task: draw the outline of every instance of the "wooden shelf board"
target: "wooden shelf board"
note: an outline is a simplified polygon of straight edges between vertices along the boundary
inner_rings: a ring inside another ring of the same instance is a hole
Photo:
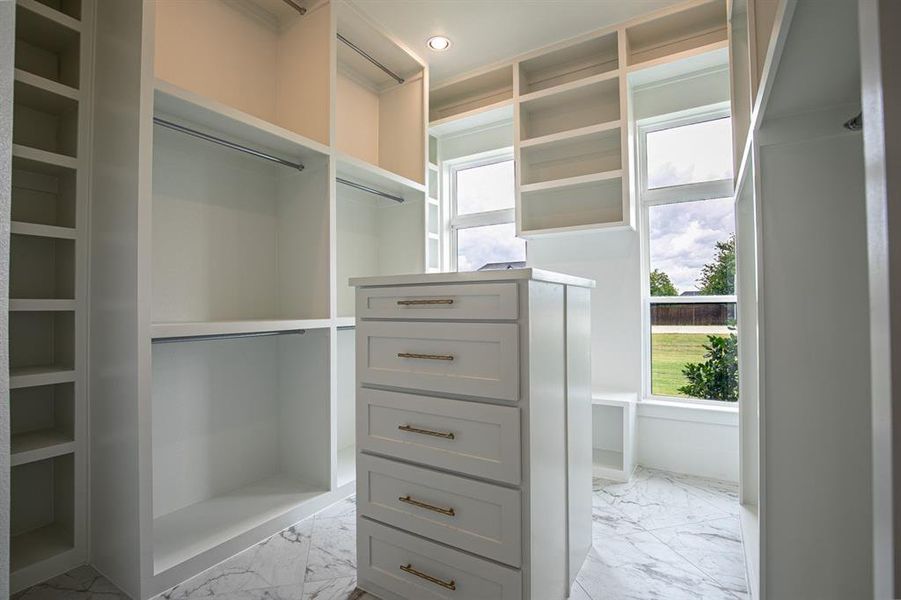
[[[519,232],[519,237],[540,239],[546,237],[552,237],[569,234],[578,233],[589,233],[600,230],[621,229],[632,229],[632,226],[623,221],[600,223],[594,223],[550,228],[534,229],[524,229]]]
[[[12,151],[14,168],[22,167],[44,173],[56,175],[67,172],[75,171],[78,167],[78,160],[72,157],[17,144],[13,144]]]
[[[79,90],[18,68],[16,68],[14,77],[15,81],[14,101],[40,110],[44,112],[55,114],[77,109],[77,105],[80,98]]]
[[[597,124],[523,140],[521,141],[520,146],[522,149],[546,146],[551,146],[562,143],[580,140],[584,138],[599,137],[604,137],[612,134],[620,129],[622,125],[622,120],[615,120],[609,122]]]
[[[339,449],[337,453],[337,485],[340,487],[355,481],[356,477],[356,457],[355,446],[351,445],[342,449]]]
[[[17,466],[75,452],[75,442],[70,434],[51,429],[15,434],[11,435],[10,450],[10,466]]]
[[[584,186],[607,181],[621,180],[623,171],[620,169],[610,171],[541,182],[523,185],[520,186],[520,192],[524,194]]]
[[[336,317],[335,322],[336,326],[341,328],[356,327],[356,318],[352,316],[343,316],[341,317]]]
[[[599,74],[568,82],[519,96],[519,104],[525,104],[553,96],[564,94],[578,90],[604,82],[618,79],[620,75],[620,70],[616,69]]]
[[[513,116],[513,99],[506,99],[488,105],[439,119],[429,123],[429,134],[438,138],[506,121],[512,122]]]
[[[73,368],[62,366],[41,366],[39,367],[31,367],[10,369],[10,379],[9,388],[13,389],[72,382],[75,380],[75,372]]]
[[[9,299],[9,311],[75,311],[77,302],[73,299]]]
[[[385,192],[400,196],[406,199],[422,199],[426,193],[426,185],[416,182],[335,149],[334,154],[336,162],[336,169],[338,177],[344,178]]]
[[[10,226],[10,233],[13,234],[62,239],[76,239],[77,233],[74,228],[15,221],[11,221]]]
[[[35,0],[16,0],[17,6],[23,8],[36,17],[46,21],[45,23],[36,23],[26,22],[25,26],[34,30],[23,32],[31,39],[44,37],[63,36],[70,38],[81,33],[82,26],[80,21]],[[17,29],[22,26],[23,19],[17,19]]]
[[[602,393],[592,393],[592,404],[597,405],[621,407],[637,404],[637,394],[628,392],[606,392]]]
[[[728,67],[728,41],[720,41],[639,63],[627,67],[627,74],[630,85],[644,85],[648,83],[670,79],[689,73],[716,67]]]
[[[276,475],[153,519],[154,573],[161,573],[238,536],[259,527],[292,511],[304,503],[325,494],[325,490],[295,480],[285,475]]]
[[[219,102],[207,98],[157,78],[155,82],[154,101],[154,114],[165,118],[172,117],[193,128],[203,129],[212,134],[257,149],[270,152],[287,160],[301,161],[307,168],[324,163],[330,152],[328,146]]]
[[[43,527],[10,537],[10,572],[14,573],[74,549],[72,535],[59,524],[53,523]]]
[[[257,333],[328,328],[331,324],[329,319],[309,319],[287,320],[247,320],[225,321],[191,322],[158,322],[152,324],[151,332],[153,339],[160,339],[231,334]]]

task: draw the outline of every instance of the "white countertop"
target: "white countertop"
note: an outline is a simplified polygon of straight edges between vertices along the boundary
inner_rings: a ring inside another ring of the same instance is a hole
[[[595,288],[595,281],[588,279],[540,269],[530,268],[513,269],[467,272],[447,272],[423,274],[414,274],[350,278],[349,285],[356,287],[365,287],[454,283],[507,281],[518,280],[529,280],[591,288]]]

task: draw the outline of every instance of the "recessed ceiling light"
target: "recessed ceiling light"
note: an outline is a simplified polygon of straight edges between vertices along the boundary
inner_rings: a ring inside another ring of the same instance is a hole
[[[434,36],[429,38],[427,42],[428,46],[431,50],[438,51],[442,51],[446,50],[450,47],[451,43],[447,37],[443,36]]]

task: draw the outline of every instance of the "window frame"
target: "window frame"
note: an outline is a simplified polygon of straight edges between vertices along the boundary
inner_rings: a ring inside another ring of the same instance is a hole
[[[443,162],[443,174],[447,183],[447,205],[448,215],[446,228],[448,244],[448,265],[451,270],[458,271],[458,243],[457,234],[459,230],[492,225],[513,224],[515,229],[515,206],[508,209],[503,209],[478,212],[461,215],[457,214],[457,172],[461,171],[511,161],[516,169],[513,147],[506,147],[500,149],[483,152],[454,159]]]
[[[734,179],[730,178],[651,189],[647,187],[647,135],[653,132],[732,117],[729,102],[699,108],[645,119],[636,123],[636,190],[638,195],[641,278],[642,361],[641,374],[641,400],[659,402],[659,401],[711,407],[737,407],[741,399],[737,403],[699,398],[654,394],[652,384],[652,341],[650,315],[652,304],[699,303],[737,303],[737,295],[687,296],[650,296],[650,250],[649,209],[655,206],[729,198],[734,202]]]

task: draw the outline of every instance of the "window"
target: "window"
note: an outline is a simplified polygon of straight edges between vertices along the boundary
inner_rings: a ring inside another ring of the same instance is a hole
[[[639,169],[642,216],[643,267],[645,275],[645,396],[676,398],[697,401],[738,401],[738,378],[735,281],[735,218],[732,188],[731,122],[727,112],[720,110],[687,118],[660,120],[639,125]]]
[[[512,151],[508,149],[446,162],[445,168],[450,184],[450,240],[452,265],[459,271],[468,271],[523,266],[526,256],[525,241],[516,237],[514,206],[514,165]]]

